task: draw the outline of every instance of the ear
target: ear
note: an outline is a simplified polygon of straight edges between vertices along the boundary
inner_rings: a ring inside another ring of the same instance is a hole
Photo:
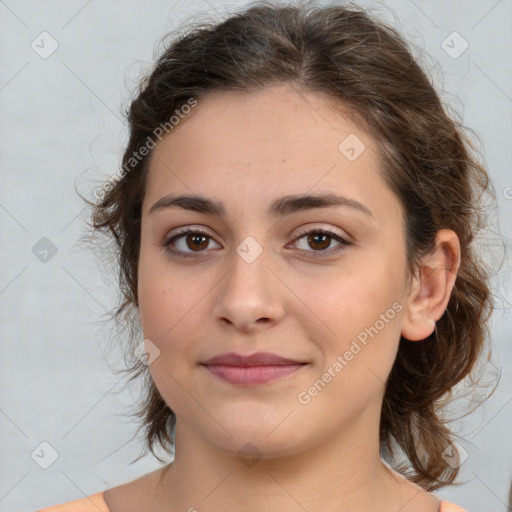
[[[444,313],[448,304],[460,264],[460,245],[458,237],[454,231],[446,229],[437,231],[436,240],[436,247],[433,253],[426,255],[422,261],[417,275],[412,280],[406,300],[401,334],[406,339],[412,341],[422,340],[431,335],[435,328],[435,323]]]

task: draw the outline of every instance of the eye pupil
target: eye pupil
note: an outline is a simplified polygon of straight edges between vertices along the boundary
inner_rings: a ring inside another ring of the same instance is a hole
[[[308,242],[313,244],[321,244],[321,247],[317,247],[317,248],[324,249],[330,246],[330,242],[328,239],[331,237],[327,234],[319,233],[313,233],[315,234],[311,234],[308,238]],[[317,238],[321,239],[321,241],[316,241]],[[326,245],[325,243],[326,239],[328,240]]]
[[[205,232],[193,230],[188,228],[164,243],[168,250],[174,256],[193,256],[193,253],[203,253],[208,254],[207,250],[212,237]],[[326,255],[334,255],[351,244],[338,235],[327,230],[319,229],[304,233],[298,237],[301,240],[306,240],[306,243],[313,251],[302,248],[302,252],[307,251],[310,257],[314,257]],[[186,244],[186,250],[181,250],[174,246],[176,240],[180,240]],[[333,240],[337,241],[338,245],[333,251],[330,247]]]
[[[204,249],[205,242],[206,240],[206,248],[208,244],[207,241],[207,237],[204,235],[198,234],[194,234],[186,237],[187,241],[187,246],[191,249],[193,250],[198,249]],[[188,242],[191,238],[194,240],[192,244],[191,246]],[[197,239],[203,239],[202,243],[197,241],[199,240]]]

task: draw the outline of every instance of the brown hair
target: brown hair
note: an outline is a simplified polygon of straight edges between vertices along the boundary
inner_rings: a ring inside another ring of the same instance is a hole
[[[409,47],[396,30],[372,17],[361,8],[336,6],[276,6],[262,0],[221,22],[200,24],[171,41],[148,75],[143,79],[128,111],[129,139],[122,163],[124,171],[93,206],[92,228],[111,236],[119,265],[119,283],[123,301],[115,312],[115,320],[131,322],[128,311],[137,312],[137,272],[140,238],[141,207],[151,151],[140,159],[141,149],[154,139],[157,127],[163,126],[193,98],[197,101],[215,91],[251,92],[272,84],[289,83],[301,91],[322,92],[350,110],[365,129],[378,141],[383,175],[405,208],[407,263],[411,275],[417,271],[420,259],[434,249],[436,232],[442,228],[453,229],[461,241],[461,264],[449,303],[433,334],[423,342],[413,343],[401,338],[397,357],[387,381],[380,424],[381,447],[394,460],[398,448],[404,452],[408,460],[396,469],[429,492],[453,482],[459,472],[443,459],[443,452],[455,436],[438,410],[453,397],[452,388],[470,374],[480,358],[488,332],[487,322],[493,308],[489,284],[490,273],[475,252],[475,237],[485,224],[484,192],[495,198],[490,181],[460,123],[448,116],[429,78],[416,62]],[[137,359],[127,371],[146,376],[146,389],[137,414],[143,421],[147,446],[155,456],[154,445],[173,451],[175,416],[153,384],[147,366]]]

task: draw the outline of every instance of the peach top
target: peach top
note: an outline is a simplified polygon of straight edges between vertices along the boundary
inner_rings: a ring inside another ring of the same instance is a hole
[[[103,498],[104,492],[99,492],[84,498],[65,503],[38,510],[35,512],[110,512],[108,507]],[[466,510],[453,503],[446,501],[441,501],[439,512],[467,512]]]

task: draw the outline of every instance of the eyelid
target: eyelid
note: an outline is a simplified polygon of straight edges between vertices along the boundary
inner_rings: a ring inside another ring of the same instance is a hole
[[[312,235],[321,233],[327,235],[339,244],[333,248],[318,251],[299,249],[300,253],[309,253],[308,258],[326,258],[336,255],[346,247],[354,245],[350,235],[341,234],[330,227],[321,226],[311,227],[303,226],[298,233],[295,234],[291,243],[295,243],[300,239],[307,235]],[[209,234],[207,230],[201,227],[187,226],[168,236],[166,236],[162,245],[174,256],[188,258],[186,257],[200,258],[202,253],[208,253],[208,250],[203,251],[199,251],[194,255],[194,251],[188,252],[169,248],[174,241],[190,234],[202,235],[212,240],[216,243],[215,238]]]
[[[210,234],[202,227],[186,226],[187,227],[179,228],[177,232],[176,232],[171,235],[166,235],[162,244],[166,248],[172,253],[178,255],[182,254],[182,251],[175,250],[168,248],[174,241],[187,235],[192,234],[202,235],[214,241],[215,241],[214,237]],[[200,251],[196,254],[200,254],[207,251]],[[194,254],[192,253],[185,253],[188,254]]]
[[[307,254],[306,258],[313,259],[317,258],[326,259],[336,257],[348,247],[354,245],[354,243],[350,236],[343,235],[328,227],[303,227],[299,233],[293,239],[292,243],[295,243],[305,236],[320,233],[325,234],[338,243],[339,244],[329,249],[317,251],[311,250],[305,250],[299,249],[300,253]]]
[[[333,236],[338,237],[342,239],[348,243],[353,243],[352,238],[346,231],[340,232],[334,228],[329,226],[325,226],[319,225],[321,226],[312,226],[314,227],[307,226],[303,226],[300,228],[298,233],[294,235],[294,241],[303,236],[310,233],[319,232],[329,233]]]
[[[315,231],[320,231],[332,234],[333,236],[337,236],[341,238],[345,239],[346,242],[352,242],[351,237],[345,230],[343,233],[339,233],[330,227],[322,226],[315,226],[311,227],[307,226],[302,226],[299,230],[299,232],[294,235],[293,241],[295,241],[297,238]],[[178,231],[171,236],[166,235],[165,240],[168,241],[172,239],[177,236],[189,233],[199,233],[214,239],[215,237],[208,233],[207,229],[193,225],[189,225],[182,228],[178,228]]]

